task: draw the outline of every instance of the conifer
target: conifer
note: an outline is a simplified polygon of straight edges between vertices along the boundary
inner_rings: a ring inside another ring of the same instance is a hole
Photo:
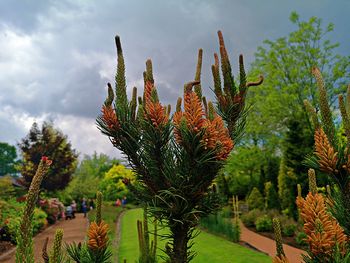
[[[257,82],[246,83],[242,56],[239,60],[240,68],[240,84],[237,90],[231,70],[230,62],[221,32],[218,32],[221,58],[221,70],[223,77],[223,89],[221,85],[218,55],[214,55],[215,62],[212,68],[214,83],[214,91],[217,98],[216,110],[212,103],[207,103],[201,89],[201,71],[203,50],[199,50],[194,80],[184,85],[184,92],[183,99],[178,99],[174,115],[170,117],[170,107],[162,105],[159,99],[153,74],[152,61],[147,59],[144,75],[144,94],[135,107],[136,89],[129,104],[125,92],[125,66],[119,37],[116,37],[118,59],[114,105],[109,103],[114,94],[108,94],[107,102],[102,108],[102,113],[97,120],[98,127],[102,133],[108,136],[115,147],[122,151],[126,156],[137,177],[136,185],[127,184],[143,204],[147,207],[150,214],[168,226],[170,230],[168,246],[165,250],[171,263],[189,262],[194,256],[190,251],[190,241],[199,218],[215,210],[219,201],[210,190],[213,181],[217,173],[234,146],[234,142],[238,137],[244,126],[245,111],[244,107],[247,88],[261,83],[262,79]],[[133,112],[137,112],[135,120]]]

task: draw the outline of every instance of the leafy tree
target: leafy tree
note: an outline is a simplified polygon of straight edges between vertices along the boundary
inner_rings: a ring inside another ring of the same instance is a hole
[[[264,72],[265,81],[262,88],[252,90],[246,100],[254,105],[247,120],[246,139],[249,143],[263,147],[271,154],[277,156],[280,152],[289,151],[285,160],[287,166],[293,169],[296,175],[301,177],[304,182],[306,173],[301,163],[307,153],[311,151],[312,135],[312,126],[307,115],[303,100],[308,99],[313,106],[319,105],[315,81],[311,73],[312,66],[318,66],[321,70],[327,87],[333,87],[326,90],[333,106],[337,93],[345,90],[346,84],[350,79],[350,57],[336,54],[336,49],[340,44],[330,42],[327,36],[335,29],[331,23],[323,27],[321,19],[313,17],[306,21],[301,21],[297,13],[293,12],[290,17],[290,21],[296,26],[296,30],[285,36],[273,41],[269,40],[264,41],[264,45],[258,48],[250,73],[253,77],[258,72]],[[291,126],[298,127],[299,134],[294,133],[300,140],[294,140],[294,146],[288,146],[288,136],[295,136],[287,133],[291,131]],[[280,143],[286,139],[286,143]]]
[[[248,146],[240,146],[232,152],[227,161],[224,167],[223,172],[226,178],[230,192],[230,198],[233,195],[237,195],[241,198],[245,197],[247,193],[251,191],[253,187],[258,185],[259,180],[261,171],[261,167],[264,163],[265,159],[260,148],[257,146]],[[220,189],[220,183],[219,186]]]
[[[106,172],[99,186],[100,191],[104,193],[104,196],[106,200],[115,200],[118,198],[123,198],[123,196],[129,196],[129,192],[127,188],[123,182],[126,179],[131,181],[129,182],[134,182],[134,177],[132,171],[128,169],[124,166],[119,164],[120,165],[113,165],[108,172]]]
[[[279,184],[279,194],[282,199],[282,209],[295,210],[296,183],[300,182],[306,192],[306,171],[302,163],[308,153],[312,153],[313,130],[303,100],[308,99],[313,106],[318,105],[317,89],[311,71],[312,67],[318,66],[325,77],[326,86],[331,88],[326,90],[333,106],[337,94],[346,88],[346,84],[350,79],[350,57],[336,55],[336,49],[339,44],[331,42],[328,37],[335,27],[331,24],[323,26],[321,19],[313,17],[306,21],[301,21],[297,13],[293,12],[290,17],[290,21],[296,26],[296,30],[287,35],[276,40],[264,40],[264,45],[258,48],[250,73],[252,77],[257,72],[264,72],[265,81],[262,88],[251,90],[247,101],[254,104],[252,111],[247,120],[246,138],[248,143],[262,147],[273,156],[284,155],[284,162],[280,167],[285,167],[280,173]]]
[[[105,176],[106,173],[110,170],[113,165],[117,165],[121,162],[119,160],[113,159],[104,154],[99,154],[95,153],[91,156],[85,155],[83,159],[78,166],[72,177],[74,177],[66,189],[61,193],[63,199],[70,199],[79,200],[84,197],[87,198],[93,198],[98,190],[101,181]]]
[[[21,141],[18,145],[22,153],[23,161],[20,170],[26,184],[29,185],[33,177],[42,157],[43,156],[47,156],[54,161],[53,162],[49,171],[42,184],[42,188],[43,188],[49,191],[64,189],[68,184],[71,179],[71,177],[76,168],[77,158],[77,154],[68,141],[67,136],[60,131],[54,128],[52,123],[44,122],[40,130],[36,123],[34,123],[30,130],[28,135],[24,138]]]
[[[9,143],[0,142],[0,176],[3,176],[7,174],[11,175],[15,175],[17,173],[16,166],[18,164],[17,157],[16,149],[14,146],[7,144]]]
[[[250,193],[247,200],[248,205],[250,210],[255,209],[263,209],[264,207],[264,199],[262,195],[258,189],[259,188],[254,187]]]
[[[252,110],[257,114],[251,114],[248,118],[247,132],[253,134],[261,143],[268,144],[273,141],[275,146],[279,141],[278,137],[286,130],[285,120],[290,118],[294,112],[300,114],[298,118],[305,119],[301,122],[310,130],[312,130],[303,102],[307,98],[313,106],[318,105],[318,99],[315,81],[311,73],[312,67],[316,66],[321,70],[326,86],[331,88],[326,90],[331,101],[331,105],[333,105],[337,94],[346,90],[346,85],[350,79],[350,57],[335,54],[336,48],[340,45],[337,43],[332,43],[326,36],[334,30],[333,24],[329,24],[324,28],[321,19],[312,16],[308,21],[300,21],[298,13],[292,12],[289,20],[298,28],[286,37],[281,37],[274,41],[270,40],[265,40],[264,45],[258,48],[252,68],[251,74],[255,76],[255,72],[264,72],[265,81],[262,88],[253,90],[249,96],[248,101],[254,103],[254,107]]]
[[[238,195],[242,200],[251,191],[253,187],[258,187],[260,192],[264,192],[264,185],[266,181],[271,181],[274,185],[277,191],[277,179],[279,158],[274,156],[265,148],[257,145],[246,144],[238,147],[229,156],[220,176],[218,177],[217,181],[219,189],[226,189],[224,184],[227,184],[228,191],[226,190],[227,194],[226,198],[230,198],[233,195]]]

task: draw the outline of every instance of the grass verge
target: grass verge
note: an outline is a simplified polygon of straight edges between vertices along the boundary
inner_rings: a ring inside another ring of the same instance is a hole
[[[247,262],[252,263],[264,263],[271,262],[271,258],[265,254],[259,253],[229,241],[225,239],[206,232],[201,232],[194,240],[193,250],[197,252],[197,255],[193,261],[195,263],[203,262],[220,263],[226,262],[235,263],[243,263]],[[138,247],[137,229],[136,224],[137,220],[142,218],[142,209],[134,209],[126,212],[122,219],[121,226],[121,237],[119,251],[119,262],[123,262],[126,258],[128,263],[137,261],[139,256]],[[160,248],[164,248],[166,240],[158,240],[159,245],[157,253],[159,255],[164,255]]]

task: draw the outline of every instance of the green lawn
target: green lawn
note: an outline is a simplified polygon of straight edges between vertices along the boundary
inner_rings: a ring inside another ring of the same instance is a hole
[[[252,263],[271,263],[271,258],[261,253],[256,252],[211,234],[202,231],[195,239],[195,244],[192,249],[197,252],[197,255],[193,261],[194,263],[198,262],[223,263],[243,263],[247,262]],[[119,262],[123,262],[126,258],[128,263],[134,263],[138,258],[138,249],[137,230],[136,223],[138,219],[142,218],[142,209],[135,209],[133,210],[127,211],[122,220],[121,241],[119,251]],[[159,241],[161,248],[164,248],[165,241]],[[159,249],[158,254],[163,254]]]

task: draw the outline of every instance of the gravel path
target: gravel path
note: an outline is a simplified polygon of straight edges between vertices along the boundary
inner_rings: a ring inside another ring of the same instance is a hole
[[[258,234],[252,231],[247,228],[242,224],[241,225],[241,240],[251,245],[261,251],[266,253],[272,257],[276,256],[276,248],[275,241],[271,239]],[[290,263],[298,263],[303,262],[301,258],[303,258],[300,256],[306,252],[288,245],[283,245],[284,250],[286,255],[289,260]]]
[[[85,238],[88,225],[88,220],[82,216],[84,214],[77,214],[75,219],[71,220],[65,220],[58,223],[46,229],[41,233],[37,235],[34,239],[34,246],[35,262],[41,263],[43,261],[41,257],[43,244],[44,244],[46,237],[49,237],[48,251],[51,247],[52,243],[55,232],[57,228],[63,228],[64,232],[63,242],[70,243],[74,241],[79,242],[83,241]],[[15,263],[15,250],[12,250],[5,254],[0,257],[0,263]]]

